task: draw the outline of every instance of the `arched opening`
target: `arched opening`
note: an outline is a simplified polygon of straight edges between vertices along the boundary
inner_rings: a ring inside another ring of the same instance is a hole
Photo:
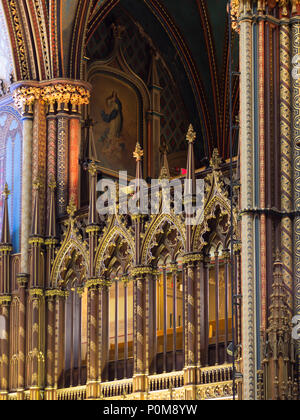
[[[151,263],[154,268],[153,279],[153,286],[150,307],[150,314],[153,331],[153,338],[150,337],[152,351],[149,359],[150,373],[153,374],[182,370],[184,363],[183,357],[184,337],[184,301],[183,297],[184,291],[184,273],[181,255],[183,252],[183,243],[180,239],[180,234],[176,227],[169,221],[165,219],[157,228],[153,235],[151,243],[148,252],[151,259]]]
[[[71,248],[66,254],[60,269],[58,283],[60,287],[64,292],[65,296],[64,304],[62,313],[64,318],[64,324],[61,328],[60,332],[63,336],[61,342],[63,358],[58,379],[58,388],[73,387],[85,384],[87,379],[87,350],[88,336],[87,332],[88,318],[88,308],[87,291],[84,287],[86,279],[86,265],[83,257],[77,249]]]
[[[133,281],[129,274],[132,264],[133,252],[127,240],[117,231],[112,234],[104,251],[98,255],[98,260],[102,264],[98,267],[99,273],[105,280],[106,286],[102,288],[102,307],[100,307],[102,323],[102,368],[101,377],[103,382],[133,377],[134,337],[134,288]]]

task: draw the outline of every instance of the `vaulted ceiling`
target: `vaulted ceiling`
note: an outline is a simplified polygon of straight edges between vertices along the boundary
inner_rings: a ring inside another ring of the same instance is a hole
[[[228,99],[228,26],[226,8],[226,0],[42,0],[1,0],[11,43],[16,80],[46,80],[60,77],[78,79],[84,78],[84,58],[87,53],[89,44],[107,17],[118,10],[124,12],[142,27],[171,69],[190,119],[201,136],[201,157],[209,157],[216,146],[225,159],[229,154]],[[238,107],[238,89],[235,85],[233,98],[236,114]]]

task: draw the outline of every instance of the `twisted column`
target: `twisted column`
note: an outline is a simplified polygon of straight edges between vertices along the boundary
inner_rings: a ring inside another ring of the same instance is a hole
[[[243,14],[240,23],[240,70],[241,74],[240,81],[240,114],[241,122],[240,139],[241,161],[241,210],[253,208],[253,184],[254,180],[253,167],[253,122],[252,118],[253,106],[253,88],[252,84],[253,76],[253,69],[252,54],[253,50],[252,27],[252,22],[250,17],[247,16],[247,8],[242,10]],[[243,299],[243,349],[244,399],[249,400],[255,399],[256,389],[256,369],[255,336],[255,321],[254,317],[255,311],[254,259],[253,251],[254,247],[254,241],[253,216],[248,213],[243,213],[241,224],[242,248],[242,277]]]
[[[146,392],[148,388],[147,375],[149,371],[149,337],[146,336],[149,331],[149,301],[147,297],[149,289],[149,280],[153,270],[149,267],[135,267],[132,274],[135,279],[134,284],[134,380],[133,384],[134,392]]]
[[[299,100],[300,94],[300,79],[296,78],[293,78],[292,83],[292,104],[293,122],[292,127],[293,149],[293,166],[294,188],[294,209],[299,212],[300,208],[300,104]],[[297,215],[294,219],[294,224],[293,228],[294,232],[294,307],[295,315],[300,315],[300,217]],[[292,56],[300,55],[300,25],[299,21],[292,24]],[[300,376],[300,343],[299,340],[296,344],[296,348],[298,367],[298,380]]]
[[[288,22],[282,22],[280,29],[280,117],[281,139],[281,210],[284,212],[291,212],[293,208],[292,177],[292,151],[291,128],[291,87],[290,64],[290,32]],[[281,250],[283,277],[288,293],[288,308],[292,314],[293,308],[292,290],[293,288],[293,277],[292,268],[293,264],[292,249],[292,233],[293,231],[291,218],[286,216],[282,218],[281,227]]]
[[[42,399],[41,391],[43,390],[44,384],[45,361],[43,343],[44,345],[43,330],[41,323],[41,317],[44,294],[41,289],[30,289],[30,305],[31,335],[29,338],[29,348],[28,361],[29,367],[30,389],[30,400],[38,400]]]
[[[19,326],[18,343],[18,400],[24,400],[25,382],[25,365],[26,343],[26,290],[29,280],[29,276],[20,274],[17,279],[19,290],[19,305],[18,322]]]
[[[46,321],[46,352],[45,379],[46,383],[45,392],[45,400],[55,400],[55,362],[54,358],[55,348],[55,294],[51,291],[47,291],[45,297],[46,295],[46,312],[47,316]]]
[[[87,282],[88,294],[89,309],[88,324],[88,338],[89,336],[88,345],[88,356],[89,364],[88,362],[87,399],[93,399],[97,398],[99,392],[98,375],[98,337],[99,327],[98,323],[99,317],[98,311],[99,307],[99,286],[101,286],[101,281],[98,279],[92,279]]]

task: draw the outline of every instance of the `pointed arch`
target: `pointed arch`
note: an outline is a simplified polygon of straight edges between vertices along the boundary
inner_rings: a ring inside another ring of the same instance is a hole
[[[63,264],[66,259],[71,253],[76,252],[82,257],[85,267],[85,271],[88,276],[89,268],[89,252],[87,244],[82,239],[74,228],[73,221],[69,221],[69,227],[65,238],[58,252],[52,268],[50,284],[55,288],[59,287],[58,280],[60,275],[60,271],[63,266]]]
[[[148,265],[148,256],[150,249],[150,247],[156,234],[161,227],[166,223],[168,223],[176,229],[180,235],[181,241],[184,247],[186,237],[184,223],[177,217],[172,213],[170,214],[160,214],[154,217],[153,219],[147,227],[144,239],[142,243],[141,250],[141,259],[142,265]]]
[[[112,242],[118,236],[124,239],[127,243],[130,249],[133,256],[135,255],[135,244],[134,237],[127,230],[122,227],[118,225],[112,225],[111,229],[109,229],[100,243],[98,248],[96,252],[95,263],[95,269],[96,275],[101,275],[101,265],[103,261],[107,248]]]
[[[202,236],[206,233],[210,231],[209,222],[213,219],[215,219],[217,210],[221,211],[219,216],[224,217],[228,216],[228,220],[230,220],[231,210],[231,204],[228,196],[228,192],[225,188],[225,185],[221,178],[221,171],[216,166],[206,180],[206,192],[204,208],[204,215],[202,214],[201,222],[194,227],[192,238],[192,250],[199,252],[206,244]],[[237,215],[235,212],[234,217],[234,233],[236,236],[237,230]]]

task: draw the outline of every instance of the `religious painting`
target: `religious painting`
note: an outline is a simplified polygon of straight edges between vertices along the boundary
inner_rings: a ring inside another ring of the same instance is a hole
[[[108,74],[98,74],[94,76],[92,81],[93,89],[91,101],[91,116],[94,122],[93,137],[98,160],[103,167],[114,171],[127,171],[129,175],[135,176],[135,162],[133,158],[133,154],[137,141],[143,141],[139,138],[140,134],[139,99],[135,90],[126,82]]]

